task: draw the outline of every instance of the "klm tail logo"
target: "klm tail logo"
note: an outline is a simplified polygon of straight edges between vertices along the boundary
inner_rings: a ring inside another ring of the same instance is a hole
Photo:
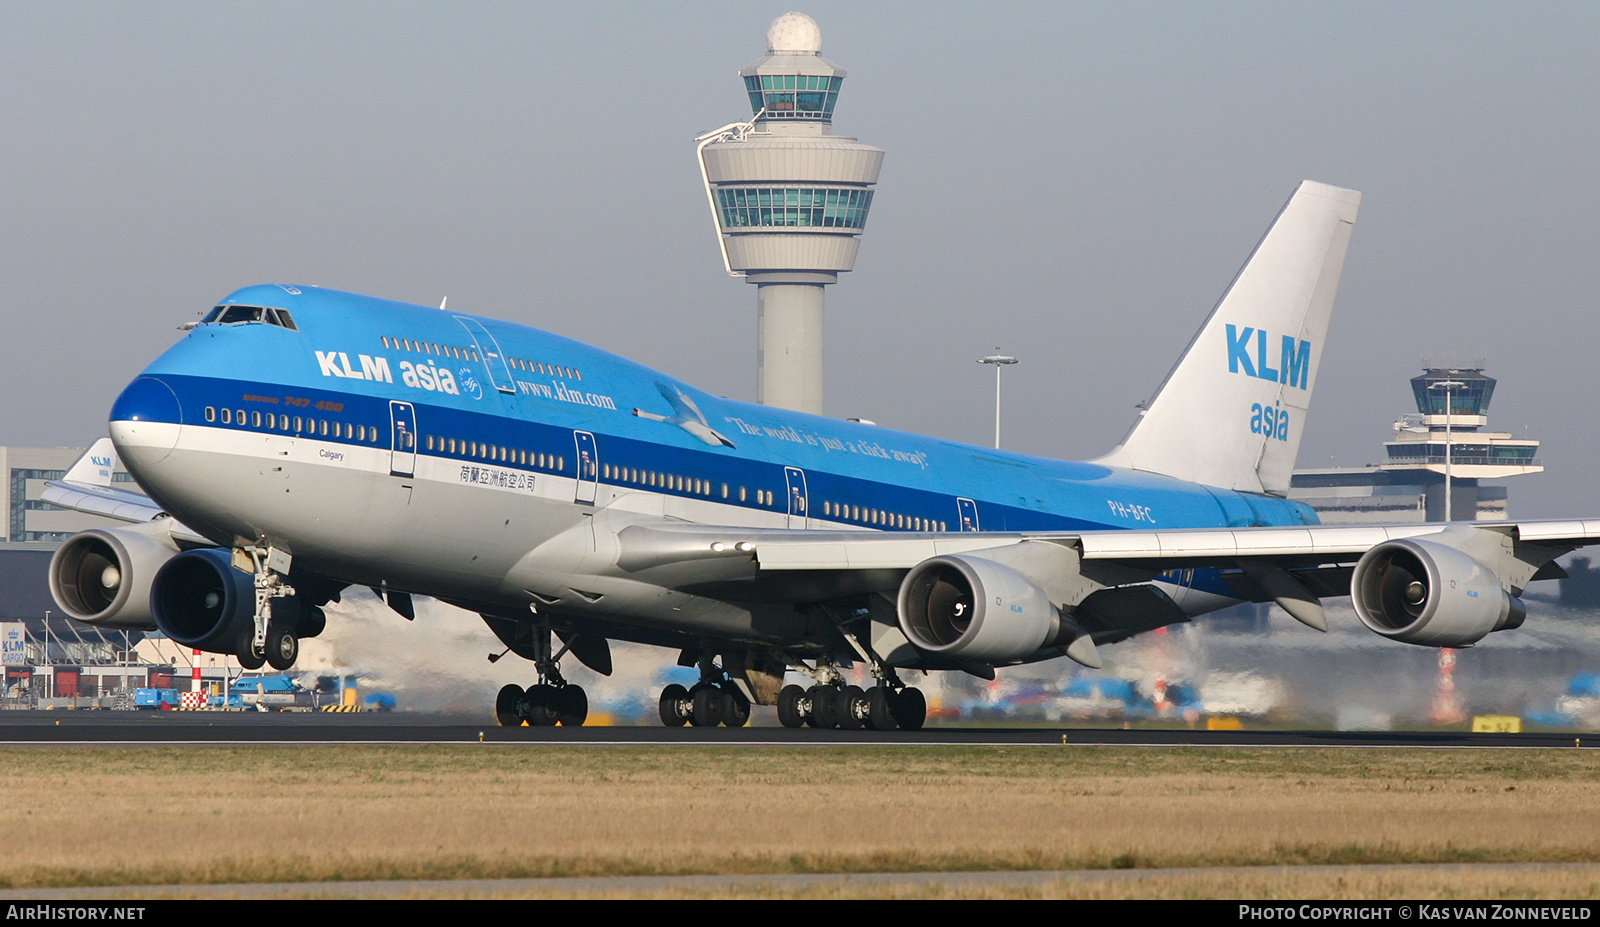
[[[1226,324],[1226,332],[1229,372],[1289,385],[1303,390],[1307,389],[1312,343],[1285,335],[1281,337],[1279,344],[1278,365],[1276,369],[1269,365],[1269,336],[1267,331],[1246,327],[1240,331],[1234,324]]]

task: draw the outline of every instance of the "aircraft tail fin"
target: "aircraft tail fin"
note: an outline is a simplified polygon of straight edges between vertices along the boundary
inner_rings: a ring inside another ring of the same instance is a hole
[[[1361,193],[1306,180],[1297,189],[1120,445],[1097,463],[1157,473],[1230,490],[1286,494],[1320,363],[1321,353]]]
[[[64,475],[64,482],[111,488],[115,468],[117,464],[117,454],[110,437],[103,437],[96,441]]]

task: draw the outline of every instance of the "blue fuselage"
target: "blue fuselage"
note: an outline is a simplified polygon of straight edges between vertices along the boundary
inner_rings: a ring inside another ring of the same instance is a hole
[[[888,530],[1070,530],[1315,524],[1310,508],[1281,498],[1210,488],[1151,474],[1028,456],[714,397],[663,374],[596,348],[525,326],[330,290],[260,285],[235,292],[223,304],[286,308],[296,329],[259,322],[199,325],[143,372],[168,386],[178,401],[149,403],[146,390],[130,388],[113,407],[111,421],[158,418],[193,427],[294,435],[324,443],[333,454],[344,445],[393,449],[397,427],[393,403],[410,404],[409,420],[398,426],[415,434],[417,455],[459,462],[463,483],[475,482],[474,468],[537,479],[542,473],[580,480],[580,455],[593,455],[594,481],[806,517],[811,525],[851,525]],[[790,512],[792,498],[803,495],[805,512]],[[792,469],[804,472],[804,488],[793,485]],[[344,436],[353,424],[363,437]]]

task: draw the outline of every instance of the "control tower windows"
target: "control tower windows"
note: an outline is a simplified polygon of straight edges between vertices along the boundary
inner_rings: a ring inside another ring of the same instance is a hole
[[[843,78],[825,75],[746,75],[745,82],[753,113],[761,113],[763,118],[783,118],[830,120]]]
[[[717,190],[723,229],[770,227],[795,227],[863,229],[874,191],[855,188],[787,188],[724,188]]]

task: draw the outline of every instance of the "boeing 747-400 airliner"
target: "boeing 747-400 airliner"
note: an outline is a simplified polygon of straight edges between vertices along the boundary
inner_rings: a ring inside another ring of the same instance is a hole
[[[744,725],[752,703],[775,704],[784,725],[917,730],[926,704],[902,670],[959,670],[992,678],[995,668],[1063,656],[1098,667],[1097,647],[1242,601],[1275,602],[1305,625],[1326,630],[1321,598],[1349,594],[1364,625],[1399,642],[1457,648],[1523,622],[1522,590],[1532,580],[1560,574],[1555,557],[1600,538],[1600,520],[1321,527],[1312,509],[1285,498],[1360,195],[1309,181],[1294,194],[1120,446],[1088,463],[1043,459],[718,398],[664,374],[555,334],[477,316],[305,286],[258,285],[230,294],[124,390],[110,411],[110,435],[46,493],[49,501],[135,523],[74,536],[50,564],[54,600],[77,621],[159,631],[180,644],[287,669],[346,587],[368,586],[407,619],[419,594],[478,612],[507,649],[535,663],[536,684],[505,686],[495,707],[502,724],[582,724],[588,700],[559,670],[567,655],[607,675],[612,639],[669,647],[701,674],[695,687],[668,686],[659,699],[664,724]],[[112,446],[147,497],[110,487]],[[861,660],[877,684],[847,686],[839,667]],[[809,676],[812,686],[783,685],[788,671]]]

